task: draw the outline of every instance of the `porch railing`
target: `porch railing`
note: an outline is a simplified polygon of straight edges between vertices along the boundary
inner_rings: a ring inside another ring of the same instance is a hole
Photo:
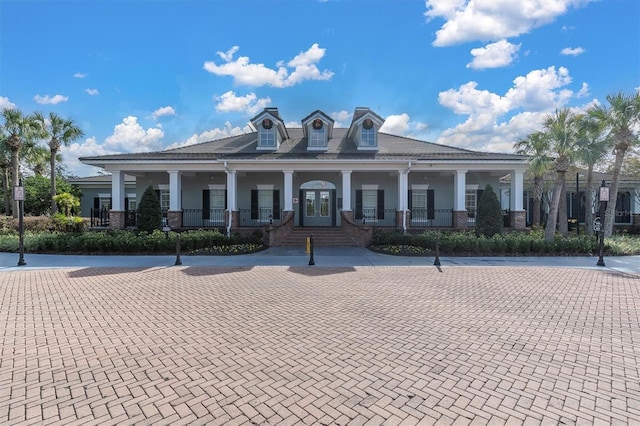
[[[410,213],[410,226],[416,228],[449,228],[453,227],[453,209],[435,209],[431,210],[425,209],[412,209]]]
[[[91,208],[90,213],[90,227],[109,227],[109,210],[105,208],[102,209],[98,208]]]
[[[273,224],[279,224],[282,217],[282,210],[278,216],[273,214],[273,209],[260,209],[256,210],[246,209],[239,209],[239,227],[259,227],[264,225]],[[273,217],[277,216],[277,218]]]
[[[182,226],[186,228],[221,228],[225,226],[226,212],[224,209],[212,209],[203,211],[202,209],[182,209]]]
[[[396,222],[396,209],[384,209],[383,214],[379,214],[379,210],[373,208],[371,209],[362,209],[362,216],[360,220],[362,224],[374,226],[385,227],[391,227],[395,226]]]

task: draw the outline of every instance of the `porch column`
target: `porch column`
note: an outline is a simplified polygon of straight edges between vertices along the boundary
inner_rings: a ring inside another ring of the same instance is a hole
[[[510,219],[511,227],[517,229],[526,229],[526,213],[523,208],[523,178],[524,172],[519,170],[515,170],[511,173],[510,194]]]
[[[227,198],[227,208],[229,212],[237,211],[237,200],[236,195],[237,179],[237,175],[235,170],[227,170],[226,173]]]
[[[181,211],[181,175],[179,171],[175,170],[168,171],[169,175],[169,211]]]
[[[404,233],[407,229],[407,221],[408,199],[408,170],[405,171],[399,171],[398,180],[398,207],[396,217],[396,227],[401,227]]]
[[[124,197],[125,191],[124,174],[120,171],[112,171],[112,185],[111,196],[112,200],[111,204],[112,210],[117,211],[124,211]]]
[[[465,202],[466,184],[466,176],[467,170],[456,170],[454,177],[454,198],[453,227],[456,229],[466,229],[468,226],[468,219]]]
[[[293,211],[293,170],[283,170],[284,176],[284,211]]]
[[[351,202],[351,176],[352,170],[344,170],[340,173],[342,173],[342,211],[352,211]]]
[[[120,171],[112,171],[111,207],[109,214],[109,227],[112,229],[124,229],[126,225],[124,202],[125,192],[124,173]]]

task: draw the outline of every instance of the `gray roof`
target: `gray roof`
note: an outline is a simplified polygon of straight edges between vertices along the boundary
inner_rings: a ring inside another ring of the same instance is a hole
[[[290,138],[282,142],[278,150],[257,150],[257,133],[255,132],[157,152],[137,153],[83,157],[79,160],[89,162],[107,160],[135,161],[142,160],[212,160],[257,159],[272,160],[283,159],[292,160],[316,159],[320,160],[343,159],[399,159],[422,160],[482,160],[501,161],[526,160],[526,156],[514,154],[479,152],[422,141],[415,139],[378,132],[378,150],[358,150],[355,142],[346,136],[348,129],[336,127],[325,151],[308,151],[306,139],[301,128],[288,129]]]

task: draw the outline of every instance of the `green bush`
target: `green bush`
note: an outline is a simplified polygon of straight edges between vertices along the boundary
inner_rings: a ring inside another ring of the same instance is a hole
[[[136,220],[138,230],[152,234],[154,230],[159,230],[162,225],[162,214],[160,201],[153,187],[150,185],[143,194],[138,205]]]
[[[492,237],[497,234],[501,234],[503,230],[503,221],[501,205],[491,185],[487,185],[482,193],[478,202],[478,206],[476,218],[476,223],[475,234],[478,236],[483,235],[488,237]]]

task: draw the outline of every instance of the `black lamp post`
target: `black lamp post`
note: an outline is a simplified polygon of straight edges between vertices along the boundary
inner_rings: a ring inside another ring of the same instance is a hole
[[[25,193],[24,188],[22,185],[22,179],[20,179],[18,186],[14,186],[14,199],[18,201],[19,219],[19,255],[18,266],[22,266],[26,265],[26,261],[24,259],[24,201]]]
[[[607,187],[603,179],[601,185],[599,189],[599,200],[600,204],[599,208],[600,222],[601,223],[599,233],[599,258],[597,262],[597,266],[606,266],[603,258],[604,252],[605,213],[606,211],[607,203],[609,200],[609,187]]]
[[[579,186],[579,174],[577,171],[576,176],[576,217],[577,215],[576,222],[576,235],[579,236],[580,232],[580,207]]]

